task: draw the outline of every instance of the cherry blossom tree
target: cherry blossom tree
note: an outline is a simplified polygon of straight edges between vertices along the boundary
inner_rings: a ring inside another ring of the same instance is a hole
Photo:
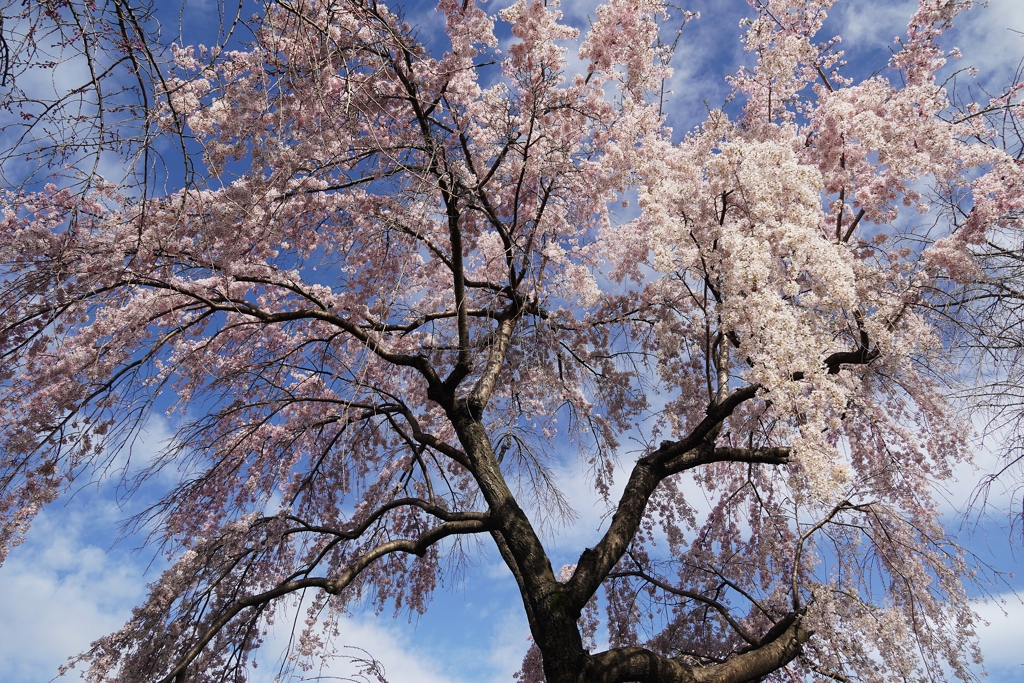
[[[922,0],[885,71],[858,83],[844,77],[837,41],[815,42],[832,0],[755,0],[743,36],[752,64],[731,76],[736,111],[711,111],[703,125],[679,139],[664,124],[671,51],[658,36],[674,10],[654,0],[612,0],[598,9],[585,36],[564,23],[555,2],[520,0],[492,16],[472,1],[440,0],[448,45],[430,50],[395,9],[373,1],[297,0],[268,4],[244,50],[174,46],[175,70],[158,81],[151,124],[200,144],[203,182],[143,201],[133,188],[92,179],[87,188],[10,189],[4,196],[0,416],[0,553],[20,541],[36,511],[85,479],[118,472],[120,458],[154,409],[178,414],[175,437],[156,459],[130,471],[137,485],[177,481],[137,522],[173,561],[122,630],[97,641],[74,662],[91,681],[240,681],[274,618],[304,610],[288,661],[301,668],[330,653],[332,625],[355,608],[425,611],[439,580],[482,546],[494,547],[518,585],[533,641],[517,679],[524,682],[861,681],[969,679],[978,653],[965,585],[973,569],[941,526],[931,486],[969,455],[963,427],[943,394],[951,344],[930,321],[939,281],[975,272],[978,246],[996,231],[1020,227],[1024,169],[993,137],[986,111],[1019,109],[1013,93],[959,110],[935,76],[948,57],[937,39],[969,1]],[[541,530],[572,513],[550,469],[569,449],[608,505],[606,523],[572,564],[555,569]],[[498,50],[497,26],[512,28],[510,48]],[[580,74],[568,68],[569,49],[578,51]]]
[[[1024,270],[1021,266],[1021,211],[1019,205],[1007,207],[1001,220],[990,226],[967,247],[970,255],[963,268],[954,268],[935,280],[935,289],[930,297],[930,321],[941,329],[951,348],[959,355],[964,383],[959,389],[961,402],[975,412],[985,446],[1000,456],[996,468],[985,474],[976,490],[974,511],[980,513],[990,504],[989,493],[993,485],[1011,491],[1009,512],[1017,524],[1023,520],[1021,466],[1024,461],[1021,445],[1024,432],[1024,376],[1021,369],[1024,358]],[[961,119],[984,117],[988,120],[983,132],[985,143],[1003,149],[1008,157],[1018,163],[1024,155],[1024,129],[1020,117],[1024,110],[1019,104],[1024,68],[1024,60],[1018,66],[1011,84],[985,107],[972,102],[960,103],[955,116]],[[973,206],[959,206],[950,201],[948,210],[959,225],[968,224],[974,219]],[[1015,192],[1022,192],[1018,183]]]
[[[51,180],[88,189],[91,178],[119,167],[122,183],[144,188],[154,184],[152,175],[161,153],[153,143],[158,131],[148,115],[155,105],[154,84],[163,84],[164,67],[167,61],[159,26],[148,3],[123,0],[94,0],[89,2],[6,0],[0,3],[0,161],[4,165],[0,172],[5,188],[39,185]],[[164,129],[179,121],[167,120]],[[185,132],[178,126],[179,138]]]

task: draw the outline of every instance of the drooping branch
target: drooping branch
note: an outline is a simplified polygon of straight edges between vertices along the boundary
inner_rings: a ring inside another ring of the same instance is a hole
[[[608,578],[620,578],[633,577],[638,578],[670,594],[700,602],[709,606],[719,613],[740,637],[751,645],[756,646],[760,644],[760,640],[749,634],[745,628],[735,620],[727,606],[719,601],[708,597],[699,593],[677,588],[643,571],[636,570],[613,572],[609,574]]]
[[[577,563],[577,568],[567,587],[572,603],[580,608],[588,601],[625,552],[640,525],[649,500],[658,485],[665,477],[706,464],[725,461],[782,464],[788,461],[788,449],[762,449],[716,448],[706,438],[742,403],[755,397],[760,387],[750,386],[732,392],[726,399],[708,409],[708,414],[685,439],[675,442],[664,442],[660,448],[637,461],[621,496],[608,530],[597,545],[584,551]]]
[[[713,462],[742,462],[780,465],[789,462],[789,448],[746,448],[714,447],[713,437],[724,421],[743,403],[754,398],[763,388],[758,385],[750,385],[730,392],[724,399],[710,405],[705,416],[683,440],[662,442],[661,447],[637,461],[620,499],[608,530],[597,545],[584,551],[577,564],[577,568],[569,583],[568,590],[572,603],[580,609],[591,597],[624,553],[639,527],[651,495],[665,477]],[[842,364],[867,364],[879,355],[878,349],[868,351],[866,333],[861,329],[862,347],[856,351],[832,353],[823,362],[830,374],[837,374]],[[803,379],[803,372],[793,375],[794,380]]]
[[[800,654],[802,646],[813,634],[802,625],[802,614],[792,613],[781,623],[782,627],[760,646],[730,658],[724,662],[701,667],[695,667],[640,647],[617,648],[591,656],[586,666],[587,680],[596,683],[745,683],[758,680],[765,675],[782,668]]]
[[[484,512],[457,512],[449,511],[437,505],[423,499],[406,497],[394,500],[381,505],[355,528],[348,530],[337,530],[306,524],[296,517],[288,515],[284,518],[303,523],[299,531],[310,531],[329,534],[344,540],[354,540],[362,536],[371,525],[393,510],[402,507],[417,507],[445,523],[466,522],[480,523],[486,526],[489,522],[489,514]]]
[[[639,527],[651,495],[665,477],[703,465],[715,462],[741,462],[771,464],[786,464],[789,460],[789,450],[782,448],[753,449],[725,448],[721,449],[706,445],[682,454],[670,462],[660,462],[652,456],[663,455],[667,451],[674,451],[673,446],[664,447],[637,462],[623,492],[607,532],[595,546],[583,552],[567,589],[573,603],[581,608],[590,598],[625,552]]]
[[[176,666],[157,683],[174,683],[186,672],[188,667],[227,624],[245,609],[261,606],[286,595],[312,588],[317,588],[333,595],[339,594],[347,587],[373,562],[387,555],[400,552],[422,557],[429,548],[441,540],[453,535],[483,533],[490,531],[490,525],[486,519],[464,519],[457,521],[447,522],[425,533],[417,539],[397,539],[378,545],[359,556],[336,578],[314,577],[290,580],[267,591],[237,600],[221,613],[204,629],[195,642],[179,660]]]
[[[425,355],[414,355],[399,353],[390,350],[361,325],[321,307],[284,311],[268,311],[245,299],[224,297],[210,298],[176,283],[140,276],[124,281],[124,286],[139,285],[155,289],[169,291],[190,297],[212,312],[234,313],[248,316],[259,322],[268,324],[306,320],[319,320],[330,324],[346,332],[383,360],[397,366],[414,368],[420,372],[429,384],[440,384],[440,379]]]

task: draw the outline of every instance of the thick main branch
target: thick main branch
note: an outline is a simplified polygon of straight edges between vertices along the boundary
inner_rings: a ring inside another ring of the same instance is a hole
[[[758,387],[754,386],[736,390],[720,403],[709,408],[707,415],[685,439],[675,442],[664,442],[661,447],[638,461],[632,471],[622,494],[608,530],[596,546],[583,551],[567,589],[571,604],[580,609],[595,593],[608,574],[624,554],[640,525],[649,500],[659,483],[668,476],[705,464],[722,461],[774,464],[788,463],[789,450],[780,448],[716,448],[708,437],[740,404],[756,395]]]
[[[588,662],[585,679],[590,683],[748,683],[785,666],[799,655],[803,645],[813,633],[803,627],[801,614],[793,613],[788,617],[786,627],[775,637],[759,647],[733,657],[719,664],[700,667],[693,667],[673,658],[663,656],[641,647],[616,648],[593,656]]]

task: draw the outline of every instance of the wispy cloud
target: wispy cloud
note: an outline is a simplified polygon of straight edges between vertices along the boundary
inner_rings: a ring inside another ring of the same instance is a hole
[[[146,559],[120,546],[112,552],[95,538],[95,529],[112,529],[122,514],[115,506],[101,503],[92,496],[84,496],[66,507],[55,506],[42,512],[36,520],[26,543],[14,550],[0,572],[0,668],[7,683],[33,683],[50,680],[68,657],[87,648],[92,640],[118,629],[128,617],[132,606],[139,603],[144,595]]]

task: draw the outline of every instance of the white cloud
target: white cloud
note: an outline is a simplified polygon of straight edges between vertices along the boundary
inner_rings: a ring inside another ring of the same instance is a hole
[[[6,683],[35,683],[52,679],[68,658],[87,649],[92,641],[121,627],[145,596],[145,584],[157,578],[161,562],[146,572],[150,555],[133,553],[127,542],[108,548],[96,536],[96,530],[113,530],[125,514],[115,506],[98,503],[91,495],[66,507],[55,506],[40,513],[26,543],[14,549],[0,572],[0,678]],[[482,678],[460,676],[460,670],[495,672],[494,680],[509,680],[525,652],[526,620],[517,614],[493,612],[490,616],[494,632],[483,634],[483,639],[458,647],[459,658],[445,657],[447,648],[438,648],[436,635],[387,616],[359,615],[341,621],[336,643],[340,655],[320,673],[333,676],[353,676],[359,669],[344,656],[362,657],[369,653],[383,665],[391,681],[416,681],[420,683],[458,683]],[[273,680],[276,660],[286,648],[292,621],[279,617],[257,659],[262,665],[253,671],[253,683]]]
[[[1018,0],[990,0],[987,7],[980,5],[958,18],[957,27],[951,32],[949,44],[958,46],[964,55],[963,59],[955,63],[956,67],[974,66],[980,70],[979,77],[983,85],[999,87],[1006,84],[1024,56],[1024,4]]]
[[[394,622],[387,618],[355,617],[341,621],[337,640],[339,657],[328,663],[322,668],[317,668],[309,673],[315,676],[334,676],[355,678],[360,668],[359,663],[351,660],[373,658],[380,664],[390,681],[415,681],[419,683],[457,683],[463,679],[451,676],[451,662],[442,661],[416,644],[415,639],[407,630],[397,628]],[[280,651],[287,639],[290,621],[281,619],[281,624],[266,648],[268,654]],[[267,667],[259,677],[254,677],[254,682],[265,678],[268,683],[273,680],[274,667]]]
[[[91,641],[120,627],[130,614],[131,607],[141,601],[144,591],[144,558],[128,554],[128,548],[120,547],[108,553],[106,548],[86,540],[92,529],[110,529],[121,515],[115,507],[90,500],[86,508],[73,502],[70,507],[44,510],[36,520],[26,543],[14,549],[0,572],[0,667],[8,683],[49,680],[57,674],[57,668],[70,656],[87,648]]]
[[[838,20],[843,41],[843,49],[855,50],[865,47],[886,49],[893,45],[894,38],[905,34],[907,23],[917,7],[917,0],[888,1],[880,2],[876,0],[855,0],[838,4],[833,13]]]
[[[947,65],[942,73],[947,74],[972,65],[980,70],[978,83],[998,92],[1009,80],[1024,54],[1024,3],[1019,0],[992,0],[986,4],[978,3],[970,10],[962,13],[955,19],[954,26],[943,35],[941,42],[945,49],[960,48],[964,58]],[[884,66],[890,50],[895,49],[894,38],[905,35],[907,23],[917,7],[917,0],[851,0],[837,3],[822,33],[823,38],[838,32],[842,37],[841,47],[851,64],[844,72],[863,77]],[[858,69],[863,66],[869,67],[862,74]]]
[[[985,655],[985,666],[993,681],[1018,681],[1024,679],[1024,651],[1021,647],[1021,635],[1024,631],[1024,604],[1019,597],[1011,593],[998,596],[995,600],[975,605],[975,609],[988,625],[978,629],[983,651]]]

